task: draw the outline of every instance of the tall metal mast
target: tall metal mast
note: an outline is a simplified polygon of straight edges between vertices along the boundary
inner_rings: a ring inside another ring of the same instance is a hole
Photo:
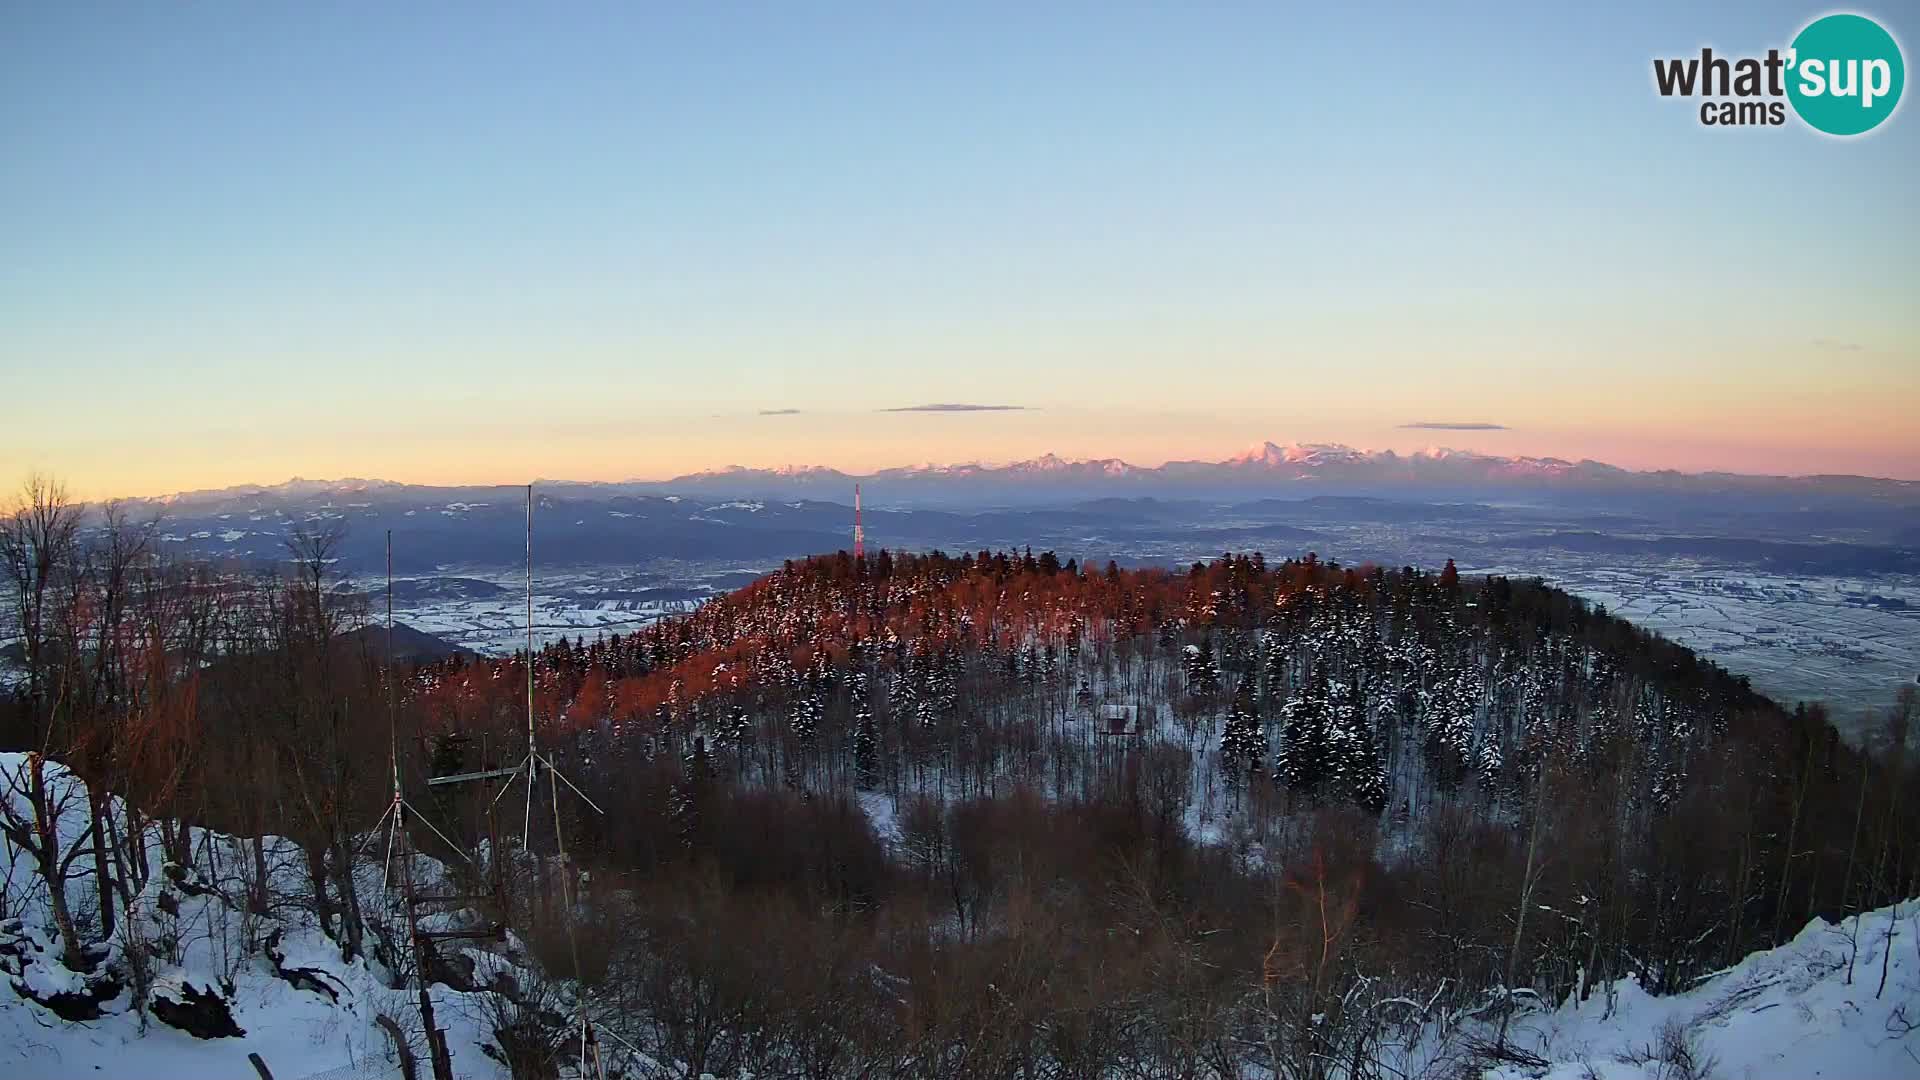
[[[528,483],[526,491],[525,544],[526,625],[527,719],[528,749],[531,756],[534,746],[534,641],[532,567],[532,543],[533,485]]]
[[[581,965],[573,918],[572,873],[566,851],[559,806],[562,782],[595,813],[605,812],[558,769],[549,756],[538,751],[534,691],[535,636],[533,617],[532,530],[534,503],[532,484],[526,485],[525,570],[527,748],[525,756],[510,768],[491,768],[428,779],[430,787],[500,779],[504,781],[488,805],[489,823],[498,802],[523,774],[527,787],[522,836],[523,851],[531,852],[531,811],[542,767],[549,781],[552,798],[553,823],[569,946],[576,984],[581,981]],[[611,1031],[598,1031],[588,1016],[588,997],[583,988],[575,1009],[581,1037],[580,1076],[605,1077],[598,1035],[605,1035],[636,1054],[638,1050]],[[442,1038],[435,1063],[436,1077],[446,1058]],[[417,935],[422,938],[437,936],[475,936],[470,931],[456,931],[448,933]],[[496,872],[500,862],[497,848],[491,860]],[[421,897],[414,902],[457,898]],[[545,858],[539,860],[541,877],[545,877]],[[398,799],[398,775],[396,770],[396,806],[404,805]]]
[[[450,782],[469,778],[505,775],[508,779],[494,799],[495,804],[524,772],[527,785],[526,805],[523,816],[522,844],[524,850],[530,850],[531,809],[540,772],[544,766],[554,790],[557,832],[558,783],[564,783],[596,813],[605,812],[558,770],[550,758],[538,751],[534,710],[534,641],[532,567],[533,486],[528,484],[526,492],[526,621],[527,709],[527,754],[513,768],[444,779]]]
[[[853,539],[853,556],[856,561],[862,559],[864,555],[864,536],[862,523],[861,494],[860,484],[856,483],[855,488],[855,495]]]
[[[504,782],[487,806],[490,824],[495,807],[517,779],[525,778],[526,794],[522,835],[523,850],[531,853],[531,815],[542,768],[550,783],[554,830],[569,945],[576,983],[582,978],[578,946],[573,920],[572,872],[567,856],[559,806],[562,782],[596,813],[605,812],[559,770],[552,760],[538,749],[535,707],[532,533],[534,501],[532,484],[526,485],[525,570],[527,749],[524,757],[510,768],[491,768],[428,779],[429,787],[500,780]],[[604,1034],[633,1049],[611,1032],[597,1032],[587,1015],[587,1002],[584,992],[576,1007],[581,1034],[581,1076],[604,1076],[597,1034]],[[436,1045],[436,1080],[443,1080],[438,1070],[450,1067],[443,1038]],[[479,936],[475,931],[455,931],[432,933],[416,932],[417,938]],[[412,897],[409,905],[439,900],[464,900],[460,897]],[[496,846],[489,859],[497,876],[500,857]],[[544,880],[546,859],[537,859]],[[398,775],[396,770],[396,807],[404,805],[398,798]]]
[[[526,786],[526,803],[522,836],[523,850],[531,851],[531,810],[542,766],[549,780],[556,850],[569,946],[576,984],[582,980],[576,931],[573,924],[572,869],[567,857],[560,813],[560,784],[564,783],[594,812],[604,814],[603,810],[562,773],[549,757],[540,753],[537,746],[534,710],[534,643],[532,565],[533,486],[528,484],[526,497],[527,755],[512,771],[495,798],[496,804],[524,770]],[[584,993],[576,1003],[576,1016],[580,1025],[582,1043],[581,1072],[586,1075],[589,1062],[588,1050],[592,1049],[592,1068],[597,1075],[602,1071],[593,1025],[587,1015],[587,1002]],[[543,856],[540,860],[543,878],[545,862]]]
[[[391,803],[375,827],[376,834],[383,822],[387,825],[387,851],[383,874],[383,892],[388,888],[396,845],[402,862],[402,891],[407,914],[408,936],[418,995],[418,1006],[435,1080],[452,1080],[451,1060],[442,1029],[438,1028],[428,982],[417,910],[423,899],[416,893],[408,816],[409,812],[451,848],[466,854],[404,799],[397,759],[397,703],[393,669],[398,661],[394,651],[392,537],[390,529],[386,535],[386,656],[384,665],[390,730]]]

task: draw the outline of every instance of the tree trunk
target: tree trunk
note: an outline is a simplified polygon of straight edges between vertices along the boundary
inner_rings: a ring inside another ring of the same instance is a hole
[[[334,866],[333,875],[339,886],[341,897],[341,913],[343,925],[343,959],[350,961],[363,952],[364,923],[359,902],[350,845],[337,836],[333,846]]]
[[[45,760],[39,753],[30,753],[27,758],[29,777],[29,801],[33,812],[36,841],[34,854],[48,890],[50,907],[62,944],[65,962],[70,968],[83,959],[79,938],[71,913],[65,888],[66,875],[60,855],[58,824],[55,818],[55,809],[50,805],[44,773]]]
[[[151,875],[151,868],[146,847],[145,820],[139,808],[129,799],[122,803],[125,814],[126,826],[124,841],[128,871],[133,892],[144,888]]]
[[[1503,990],[1507,996],[1496,1043],[1503,1049],[1511,1013],[1513,983],[1516,977],[1520,950],[1522,946],[1527,909],[1531,906],[1536,879],[1537,855],[1543,825],[1548,783],[1548,770],[1543,768],[1537,785],[1535,806],[1520,894],[1517,905],[1515,931],[1507,960]]]
[[[323,933],[338,940],[333,924],[334,918],[334,906],[327,890],[327,873],[323,846],[316,843],[305,846],[305,854],[312,891],[315,914],[319,927]]]
[[[1776,914],[1772,945],[1777,946],[1782,943],[1787,907],[1787,899],[1792,877],[1792,866],[1795,855],[1794,849],[1798,841],[1798,830],[1812,771],[1813,741],[1812,736],[1806,736],[1807,748],[1795,791],[1787,840],[1782,857],[1781,879],[1776,900]]]
[[[1892,907],[1886,934],[1883,956],[1883,961],[1879,984],[1876,994],[1876,1001],[1884,994],[1890,967],[1890,957],[1899,922],[1899,905],[1897,901]]]
[[[115,916],[116,906],[114,894],[115,875],[109,871],[109,846],[113,831],[110,826],[110,798],[98,784],[90,786],[89,793],[90,810],[92,815],[94,839],[92,854],[101,925],[102,938],[110,938],[116,929]]]
[[[268,910],[269,886],[267,865],[264,852],[264,836],[256,835],[251,845],[254,868],[254,878],[249,891],[249,902],[251,910],[257,915],[265,915]]]
[[[1863,772],[1856,807],[1856,816],[1851,835],[1846,869],[1843,878],[1841,901],[1843,907],[1850,903],[1852,879],[1858,848],[1867,790],[1871,779],[1871,758],[1863,758]],[[1855,960],[1858,949],[1858,934],[1860,923],[1860,912],[1856,909],[1855,926],[1851,939],[1847,973],[1845,979],[1846,986],[1852,984]]]

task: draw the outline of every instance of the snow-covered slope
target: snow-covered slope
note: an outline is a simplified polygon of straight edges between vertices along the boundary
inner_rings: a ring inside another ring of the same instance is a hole
[[[1516,1020],[1508,1038],[1518,1047],[1549,1061],[1547,1068],[1513,1063],[1487,1073],[1497,1080],[1687,1080],[1760,1078],[1866,1080],[1920,1076],[1920,903],[1910,902],[1833,924],[1816,919],[1784,946],[1752,954],[1686,993],[1656,998],[1629,982],[1615,984],[1612,996],[1596,990],[1585,1002],[1570,1002],[1557,1011]],[[1880,990],[1883,956],[1887,963],[1884,991]],[[1692,1059],[1691,1073],[1680,1059]]]
[[[0,1076],[25,1080],[82,1076],[180,1078],[253,1076],[248,1054],[258,1054],[281,1080],[400,1077],[383,1016],[418,1044],[415,996],[377,959],[340,960],[340,951],[297,902],[303,858],[296,844],[268,837],[266,858],[281,901],[257,917],[231,895],[232,875],[250,856],[241,842],[216,833],[199,833],[193,867],[165,867],[158,842],[148,844],[155,873],[84,976],[62,963],[45,887],[29,856],[8,844],[0,882]],[[1683,994],[1658,999],[1625,981],[1549,1012],[1517,1016],[1507,1035],[1517,1060],[1485,1071],[1489,1080],[1740,1080],[1744,1078],[1920,1078],[1920,901],[1831,924],[1816,920],[1780,948],[1755,953]],[[492,1041],[494,995],[433,987],[438,1024],[446,1029],[456,1077],[505,1080],[508,1070],[482,1048]],[[48,784],[63,807],[59,825],[69,844],[87,823],[85,788],[62,768],[48,765]],[[1463,1043],[1490,1043],[1493,1032],[1484,1023],[1424,1055],[1433,1075],[1459,1075]],[[525,975],[497,953],[471,949],[478,983],[497,972]],[[94,920],[91,881],[75,879],[67,891],[78,920]],[[144,1011],[136,1001],[131,958],[152,956],[150,993]],[[19,754],[0,754],[0,790],[10,786],[25,761]],[[380,896],[378,860],[367,861],[364,896]],[[885,827],[889,806],[869,800],[866,807]],[[426,878],[439,868],[422,858],[416,868]],[[520,944],[512,938],[502,952],[518,957]],[[654,1063],[633,1054],[642,1076]]]
[[[0,888],[0,1075],[15,1080],[93,1076],[164,1080],[254,1076],[248,1054],[258,1053],[279,1080],[298,1080],[319,1074],[375,1079],[401,1075],[379,1018],[389,1017],[418,1042],[417,996],[375,959],[342,963],[339,949],[295,903],[274,903],[266,916],[254,916],[207,880],[207,867],[240,867],[249,856],[233,838],[196,831],[194,867],[167,867],[157,840],[147,847],[154,873],[86,976],[63,964],[44,884],[29,855],[8,843]],[[438,1026],[445,1028],[457,1076],[479,1080],[505,1078],[507,1071],[480,1049],[490,1030],[487,995],[456,992],[443,985],[434,988]],[[84,785],[58,765],[48,764],[45,777],[58,805],[63,848],[84,837],[88,818]],[[285,882],[272,891],[291,897],[302,861],[297,846],[281,838],[266,838],[270,875]],[[78,922],[93,922],[98,906],[91,878],[76,878],[66,890]],[[25,763],[23,754],[0,754],[0,791],[25,813],[13,783]],[[152,991],[143,1017],[129,960],[140,953],[151,957]],[[379,897],[378,859],[370,860],[367,897]],[[435,867],[423,857],[418,864],[423,877]],[[204,1027],[198,1036],[174,1024]]]

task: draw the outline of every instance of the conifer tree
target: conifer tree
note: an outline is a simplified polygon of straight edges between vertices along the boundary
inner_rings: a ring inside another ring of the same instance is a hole
[[[1505,759],[1498,733],[1489,731],[1484,735],[1477,752],[1475,763],[1475,770],[1483,790],[1497,802],[1499,797],[1499,782]]]
[[[1223,769],[1232,777],[1260,769],[1266,755],[1266,738],[1257,709],[1252,678],[1242,681],[1228,714],[1223,730],[1221,752]]]
[[[1203,638],[1199,645],[1187,645],[1183,651],[1189,692],[1203,696],[1217,695],[1220,689],[1220,670],[1214,654],[1211,638]]]
[[[1316,668],[1309,676],[1304,686],[1292,696],[1282,708],[1282,734],[1273,777],[1290,790],[1310,800],[1315,799],[1328,777],[1329,745],[1327,686],[1324,673]]]
[[[754,732],[753,718],[744,701],[736,701],[732,706],[725,736],[726,741],[737,749],[741,749],[752,743]]]
[[[1328,685],[1326,711],[1327,720],[1326,739],[1327,770],[1334,790],[1342,798],[1364,809],[1377,813],[1385,806],[1388,790],[1385,766],[1365,703],[1352,683],[1336,682]]]
[[[691,748],[683,757],[683,775],[672,791],[669,812],[682,846],[690,850],[696,847],[700,840],[702,813],[711,776],[711,764],[705,738],[696,734]]]
[[[1467,656],[1456,656],[1438,676],[1425,694],[1421,713],[1425,734],[1425,749],[1429,768],[1442,788],[1450,790],[1466,778],[1475,761],[1474,752],[1482,685],[1478,669]]]
[[[1284,702],[1291,688],[1289,678],[1291,643],[1287,634],[1277,626],[1267,632],[1264,642],[1263,669],[1269,701],[1277,703]]]
[[[804,746],[810,746],[817,734],[821,711],[821,703],[815,692],[807,687],[795,692],[790,704],[790,726],[797,740]]]
[[[871,787],[878,778],[878,735],[867,687],[867,678],[864,672],[857,672],[852,681],[852,691],[854,698],[852,745],[856,782],[863,787]]]

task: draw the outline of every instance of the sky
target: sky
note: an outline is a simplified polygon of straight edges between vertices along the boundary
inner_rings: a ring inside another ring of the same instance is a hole
[[[445,483],[664,477],[724,465],[824,464],[845,469],[1024,457],[1221,458],[1262,440],[1589,457],[1627,466],[1920,477],[1919,117],[1910,103],[1869,137],[1836,141],[1803,127],[1714,129],[1652,88],[1653,57],[1763,54],[1827,8],[1781,3],[1431,6],[1258,4],[268,4],[9,4],[0,30],[0,473],[48,470],[88,497],[343,475]],[[1880,18],[1914,55],[1920,8],[1853,8]],[[931,402],[1019,406],[1004,410],[888,411]]]

